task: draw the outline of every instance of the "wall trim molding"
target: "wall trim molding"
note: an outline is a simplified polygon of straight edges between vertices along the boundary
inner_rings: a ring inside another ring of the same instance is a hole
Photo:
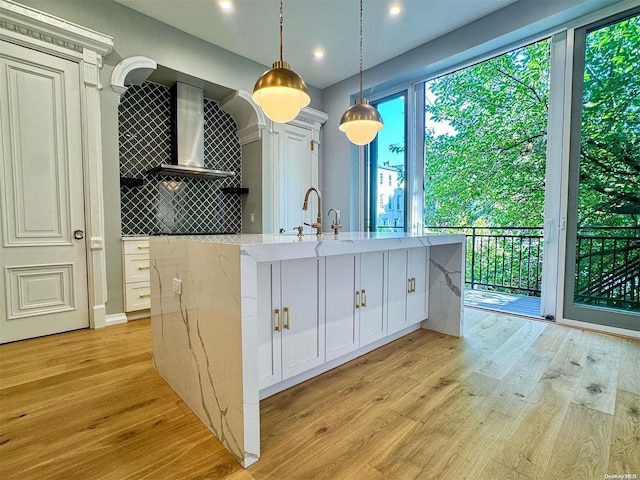
[[[106,315],[105,320],[105,326],[110,326],[119,324],[123,324],[128,322],[128,318],[126,314],[124,313],[118,313],[116,314]]]
[[[112,50],[114,45],[113,38],[109,36],[73,23],[27,6],[17,3],[11,0],[0,0],[0,28],[18,42],[41,51],[48,50],[44,48],[38,48],[34,46],[35,41],[47,45],[58,53],[68,50],[81,54],[86,50],[91,50],[102,57]]]
[[[101,122],[99,93],[101,88],[99,74],[102,64],[102,57],[111,51],[114,45],[113,38],[40,11],[9,0],[0,0],[0,39],[44,53],[61,57],[78,63],[80,71],[80,88],[82,136],[85,227],[87,242],[86,257],[87,265],[89,326],[93,328],[106,327],[106,308],[107,292],[106,261],[104,245],[104,214]]]
[[[114,69],[111,76],[111,87],[114,92],[118,93],[121,98],[129,86],[134,85],[141,85],[148,78],[151,73],[157,69],[157,63],[153,60],[147,57],[141,56],[133,56],[122,60]]]
[[[238,90],[219,101],[220,107],[231,115],[236,122],[239,141],[241,146],[260,140],[262,137],[262,132],[266,127],[266,118],[262,110],[253,100],[250,94],[243,90]]]

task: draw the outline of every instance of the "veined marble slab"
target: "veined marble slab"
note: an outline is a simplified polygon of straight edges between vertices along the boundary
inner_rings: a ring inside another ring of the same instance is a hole
[[[261,290],[271,286],[258,285],[258,263],[266,262],[428,246],[430,251],[428,318],[422,322],[422,327],[457,336],[461,335],[464,283],[465,235],[422,235],[351,232],[339,234],[307,235],[300,238],[295,235],[204,235],[150,237],[152,342],[154,366],[162,376],[244,468],[258,460],[260,453],[259,385],[258,378],[258,296]],[[181,295],[174,292],[174,279],[178,279]]]

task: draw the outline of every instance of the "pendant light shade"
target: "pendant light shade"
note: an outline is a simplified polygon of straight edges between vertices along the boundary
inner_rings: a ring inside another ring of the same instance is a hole
[[[354,105],[349,108],[343,115],[340,123],[339,130],[345,133],[348,139],[353,143],[357,145],[365,145],[371,142],[375,137],[378,131],[382,129],[384,125],[381,117],[378,111],[363,98],[359,98]]]
[[[252,97],[255,102],[260,105],[267,117],[278,123],[285,123],[291,121],[298,115],[299,111],[310,103],[310,96],[304,80],[291,69],[289,64],[283,60],[283,4],[281,0],[280,5],[280,60],[273,63],[272,69],[264,73],[256,82]]]
[[[371,142],[377,134],[384,126],[382,118],[377,109],[370,105],[367,99],[363,98],[362,88],[363,66],[362,58],[363,54],[363,1],[360,0],[360,66],[359,70],[360,80],[360,97],[355,101],[355,105],[351,106],[343,115],[340,122],[339,130],[345,133],[349,141],[357,145],[365,145]]]

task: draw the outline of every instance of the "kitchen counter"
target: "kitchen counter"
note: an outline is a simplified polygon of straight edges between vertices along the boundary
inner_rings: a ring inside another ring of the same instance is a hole
[[[464,235],[420,235],[353,232],[340,234],[306,235],[203,235],[151,237],[151,302],[153,357],[156,369],[193,411],[245,468],[258,460],[260,449],[259,399],[313,377],[421,327],[460,337],[462,329],[465,239]]]

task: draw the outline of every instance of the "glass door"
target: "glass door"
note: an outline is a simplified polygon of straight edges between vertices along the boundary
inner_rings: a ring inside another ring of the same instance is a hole
[[[565,275],[564,318],[633,330],[640,329],[640,8],[631,12],[576,30],[575,37],[569,178],[569,189]]]
[[[375,232],[404,232],[406,227],[406,204],[407,138],[407,98],[406,91],[376,101],[371,103],[379,110],[384,122],[384,127],[372,142],[369,149],[368,195],[369,214],[368,230]]]

